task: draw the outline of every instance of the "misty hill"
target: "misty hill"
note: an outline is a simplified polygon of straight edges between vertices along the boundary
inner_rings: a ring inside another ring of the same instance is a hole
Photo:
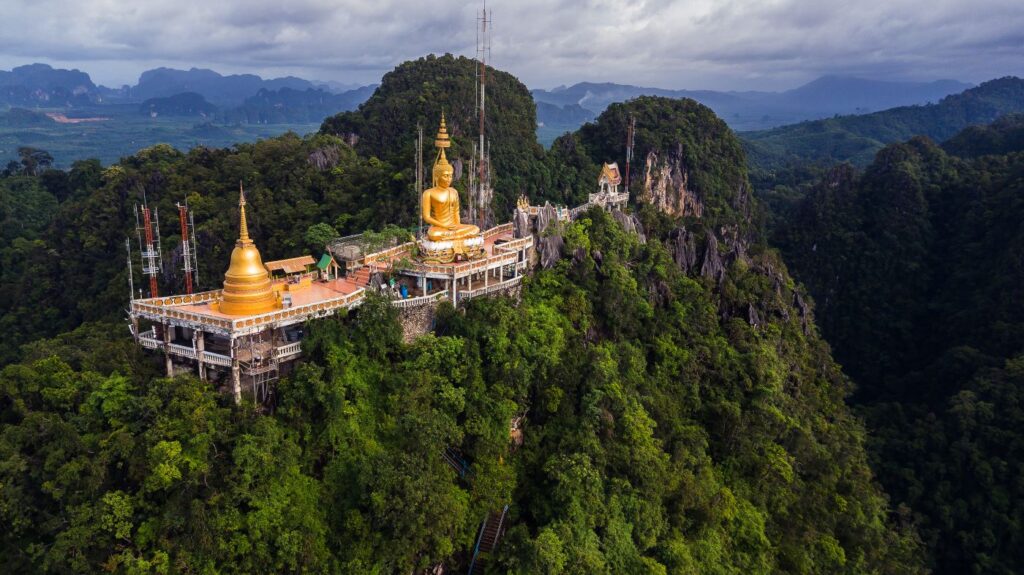
[[[209,103],[202,95],[192,92],[187,92],[168,97],[152,98],[142,103],[139,108],[142,114],[154,117],[159,116],[190,116],[211,117],[217,112],[217,107]]]
[[[942,148],[948,153],[963,158],[974,158],[987,155],[1003,155],[1015,152],[1024,152],[1024,114],[1010,114],[1000,118],[990,125],[972,126],[959,133],[942,144]]]
[[[242,105],[224,114],[227,121],[262,124],[320,122],[325,118],[341,112],[354,110],[373,93],[375,86],[365,86],[336,95],[321,89],[297,90],[285,87],[278,90],[261,89],[257,94],[246,99]]]
[[[934,102],[945,96],[967,89],[971,85],[951,80],[942,80],[931,82],[892,82],[835,76],[824,76],[803,86],[782,92],[747,91],[675,90],[608,83],[579,83],[569,87],[531,91],[536,102],[550,105],[538,108],[538,120],[542,127],[541,134],[554,134],[574,129],[582,123],[573,123],[563,108],[576,105],[597,115],[610,104],[646,95],[662,96],[672,98],[691,98],[711,108],[735,130],[756,130],[839,114],[866,113],[898,106]]]
[[[137,85],[131,88],[131,97],[143,100],[156,97],[165,97],[186,92],[200,93],[207,101],[219,106],[240,106],[247,98],[256,94],[261,90],[278,90],[284,88],[299,90],[312,89],[316,87],[312,82],[296,77],[288,77],[265,80],[259,76],[251,74],[232,75],[224,76],[212,70],[195,68],[186,71],[168,68],[159,68],[142,72]]]
[[[825,119],[743,134],[749,158],[753,164],[763,168],[773,168],[796,162],[833,163],[847,161],[860,165],[867,165],[885,145],[920,135],[942,142],[968,126],[989,123],[1006,114],[1024,112],[1024,80],[1014,77],[1006,77],[987,82],[958,94],[945,97],[937,103],[920,106],[904,106],[870,114]]]
[[[39,106],[50,107],[87,104],[97,99],[97,87],[91,80],[89,75],[78,70],[55,69],[48,65],[39,63],[17,67],[9,71],[0,70],[0,104],[19,106]]]

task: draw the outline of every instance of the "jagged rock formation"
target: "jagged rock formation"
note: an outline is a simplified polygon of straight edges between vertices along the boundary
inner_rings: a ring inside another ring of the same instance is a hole
[[[725,267],[720,256],[718,246],[718,241],[713,233],[709,233],[706,246],[703,264],[700,271],[701,276],[712,278],[719,282],[724,278],[725,272]]]
[[[564,242],[561,232],[561,225],[558,219],[557,210],[546,202],[544,207],[540,209],[536,223],[536,230],[537,240],[535,244],[542,269],[550,269],[561,259]]]
[[[611,212],[616,222],[626,231],[634,234],[638,237],[641,244],[646,243],[646,237],[641,223],[638,217],[634,214],[630,213],[626,213],[620,210],[615,210]]]
[[[528,212],[518,208],[513,215],[513,229],[515,238],[523,238],[533,233],[531,226],[530,217]]]
[[[665,154],[657,150],[651,150],[646,156],[643,186],[640,199],[652,204],[663,212],[676,217],[689,216],[701,217],[703,213],[703,203],[700,198],[689,186],[689,172],[683,161],[683,147],[680,142],[670,153]]]
[[[697,263],[697,256],[696,239],[694,233],[688,230],[683,226],[670,233],[671,248],[675,262],[684,273],[688,273],[692,270],[694,270]]]

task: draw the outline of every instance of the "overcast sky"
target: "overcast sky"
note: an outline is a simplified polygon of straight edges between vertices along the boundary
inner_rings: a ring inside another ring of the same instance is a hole
[[[1024,1],[1020,0],[660,0],[493,0],[487,5],[494,12],[492,64],[517,76],[533,89],[585,81],[607,81],[669,88],[748,89],[786,89],[828,73],[875,78],[927,80],[946,78],[975,82],[1006,75],[1024,76]],[[430,53],[475,54],[477,2],[438,0],[7,0],[0,26],[0,69],[41,61],[57,67],[75,67],[89,73],[95,82],[113,86],[135,83],[140,72],[158,66],[211,68],[222,73],[256,73],[268,78],[291,74],[310,79],[364,84],[374,82],[400,62]]]

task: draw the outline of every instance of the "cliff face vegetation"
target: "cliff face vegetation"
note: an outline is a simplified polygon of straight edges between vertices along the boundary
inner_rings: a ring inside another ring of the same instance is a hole
[[[896,505],[906,505],[915,512],[937,573],[1013,573],[1024,563],[1019,528],[1024,498],[1017,472],[1024,460],[1020,438],[1021,360],[1024,349],[1024,314],[1020,301],[1024,280],[1024,146],[1020,146],[1020,117],[965,131],[943,145],[952,155],[924,138],[886,147],[861,175],[846,165],[831,170],[796,208],[793,218],[776,236],[789,263],[817,300],[819,322],[840,363],[859,386],[855,398],[874,433],[872,449],[875,468]]]

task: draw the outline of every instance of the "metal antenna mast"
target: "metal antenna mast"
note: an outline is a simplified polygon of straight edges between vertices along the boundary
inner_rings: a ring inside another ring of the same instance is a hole
[[[141,208],[136,204],[135,209],[137,224],[136,230],[140,247],[143,274],[149,276],[150,297],[158,297],[158,275],[162,269],[162,261],[159,230],[158,211],[151,213],[145,202]],[[141,224],[138,216],[141,211]]]
[[[634,143],[635,129],[635,117],[630,114],[629,123],[627,129],[626,156],[625,190],[628,194],[630,183],[630,166],[632,159]]]
[[[488,174],[489,157],[486,152],[485,145],[486,71],[487,61],[491,52],[490,32],[487,25],[491,23],[491,14],[487,9],[485,0],[483,9],[478,17],[479,25],[477,33],[477,55],[479,63],[478,113],[479,119],[479,139],[478,150],[479,154],[477,181],[476,202],[478,211],[476,224],[484,227],[487,214],[487,191],[490,185]]]
[[[422,213],[422,209],[419,209],[420,194],[424,192],[423,171],[423,132],[422,125],[418,123],[417,126],[418,136],[416,146],[416,184],[417,212],[419,215],[419,224],[417,230],[417,238],[422,239],[423,222]]]
[[[126,238],[127,261],[128,273],[128,280],[130,292],[130,302],[135,300],[133,276],[132,259],[130,244],[130,239]]]
[[[187,294],[192,294],[194,290],[193,282],[198,283],[196,251],[196,245],[194,231],[194,225],[191,212],[188,210],[187,203],[183,204],[177,204],[181,229],[182,253],[184,263],[183,267],[184,271],[185,287]]]

